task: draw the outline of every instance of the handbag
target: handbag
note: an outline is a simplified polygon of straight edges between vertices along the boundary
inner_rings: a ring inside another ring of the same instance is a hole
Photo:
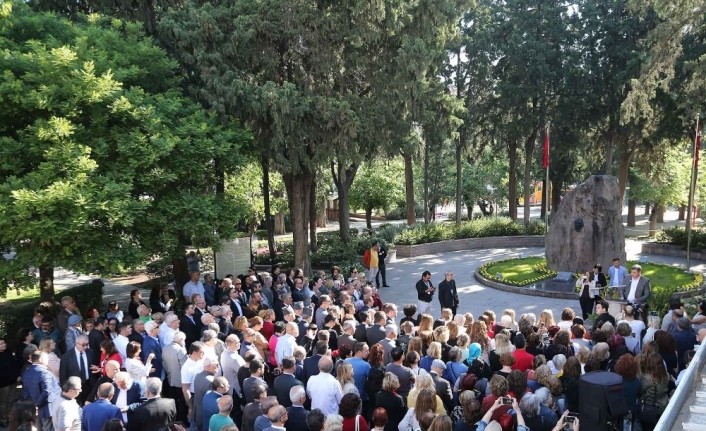
[[[654,400],[652,404],[649,403],[645,400],[649,397],[645,394],[638,408],[639,415],[639,419],[641,423],[654,426],[658,422],[662,412],[660,410],[656,405],[656,401],[657,391],[656,385],[653,386],[654,394]]]

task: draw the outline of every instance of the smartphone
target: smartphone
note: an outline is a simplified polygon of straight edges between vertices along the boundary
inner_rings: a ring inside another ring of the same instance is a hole
[[[572,424],[575,423],[576,417],[574,416],[567,415],[566,417],[565,415],[563,422],[566,423]]]
[[[509,397],[501,397],[501,404],[504,405],[512,405],[513,403],[513,399]]]

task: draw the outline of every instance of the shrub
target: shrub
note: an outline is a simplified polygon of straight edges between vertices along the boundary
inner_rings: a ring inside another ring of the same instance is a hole
[[[411,245],[422,244],[452,239],[478,238],[500,236],[516,236],[525,234],[525,229],[519,224],[508,218],[484,218],[482,219],[465,222],[459,226],[449,223],[440,223],[418,224],[410,228],[407,228],[396,235],[394,239],[394,244]],[[534,230],[540,230],[535,227]]]
[[[676,245],[686,249],[688,240],[686,230],[684,227],[673,226],[669,228],[663,229],[658,232],[655,238],[655,242]],[[691,249],[706,249],[706,229],[702,228],[696,228],[691,230],[692,234],[691,243]]]
[[[149,262],[146,266],[146,272],[149,277],[155,280],[166,282],[170,282],[174,279],[173,272],[173,264],[172,259],[168,258],[162,258]]]
[[[18,304],[6,303],[3,307],[2,313],[0,313],[0,336],[7,337],[12,340],[20,328],[32,325],[32,319],[34,315],[34,311],[41,303],[44,307],[48,304],[37,301],[22,301]],[[84,312],[91,308],[101,309],[102,303],[104,282],[99,279],[86,284],[63,290],[56,293],[56,299],[66,296],[73,297],[78,308]]]
[[[536,221],[531,221],[529,226],[526,227],[525,232],[526,235],[544,235],[545,233],[545,224],[542,222],[538,221],[534,220]]]

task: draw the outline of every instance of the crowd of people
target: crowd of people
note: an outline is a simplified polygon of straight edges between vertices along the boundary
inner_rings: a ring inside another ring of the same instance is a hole
[[[666,317],[650,316],[646,326],[630,305],[617,322],[604,300],[594,299],[596,316],[591,327],[569,307],[561,311],[556,321],[552,310],[519,315],[511,308],[498,315],[490,309],[478,316],[458,313],[459,299],[451,270],[436,288],[426,270],[416,286],[419,303],[405,305],[399,314],[396,304],[382,301],[374,281],[353,269],[345,277],[337,267],[309,278],[296,268],[283,271],[276,265],[268,272],[226,277],[217,281],[195,269],[179,295],[167,284],[155,288],[145,303],[139,290],[132,291],[126,313],[113,301],[104,314],[84,319],[71,297],[61,297],[61,310],[56,316],[35,314],[32,327],[20,331],[13,350],[5,339],[0,339],[0,422],[9,422],[10,431],[161,431],[278,431],[282,430],[341,431],[500,431],[537,431],[580,430],[580,401],[579,381],[584,373],[609,370],[622,376],[625,402],[636,426],[648,431],[654,426],[650,412],[663,410],[694,353],[694,345],[706,335],[706,303],[701,304],[701,312],[690,320],[679,301],[672,301]],[[19,379],[23,388],[19,400],[9,406]],[[441,313],[433,316],[435,293]]]

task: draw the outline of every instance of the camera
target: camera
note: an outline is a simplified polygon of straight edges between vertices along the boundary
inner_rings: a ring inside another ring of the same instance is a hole
[[[501,405],[512,405],[513,403],[513,399],[509,397],[501,397]]]

